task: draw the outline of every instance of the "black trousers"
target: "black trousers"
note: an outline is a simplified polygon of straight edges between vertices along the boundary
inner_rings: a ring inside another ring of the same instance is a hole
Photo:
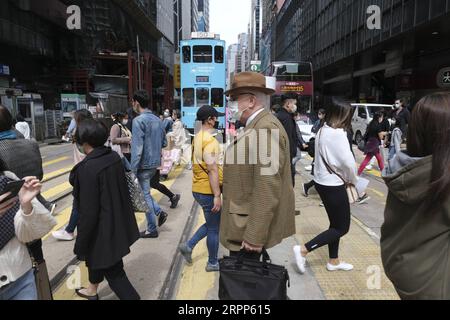
[[[150,183],[151,188],[158,190],[161,193],[165,195],[171,199],[175,196],[174,195],[167,187],[160,183],[160,171],[158,170],[157,169],[156,173],[151,180]]]
[[[123,260],[111,267],[107,269],[98,270],[92,269],[88,267],[89,277],[90,283],[95,284],[99,284],[104,281],[105,277],[108,283],[112,290],[117,296],[121,300],[140,300],[140,297],[131,283],[128,278],[124,270]]]
[[[329,255],[330,259],[339,259],[339,247],[340,239],[349,232],[351,219],[351,215],[350,206],[347,193],[345,186],[332,187],[319,185],[315,182],[315,186],[323,202],[330,221],[330,228],[306,244],[305,246],[309,252],[316,250],[326,245],[329,247]]]

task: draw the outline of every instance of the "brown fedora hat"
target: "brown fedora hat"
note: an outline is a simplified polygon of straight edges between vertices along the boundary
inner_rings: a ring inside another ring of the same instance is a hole
[[[275,90],[266,87],[266,80],[265,76],[259,73],[251,72],[243,72],[236,75],[233,80],[231,87],[232,88],[224,93],[228,96],[230,95],[247,90],[254,90],[262,92],[268,95],[271,95],[275,93]]]

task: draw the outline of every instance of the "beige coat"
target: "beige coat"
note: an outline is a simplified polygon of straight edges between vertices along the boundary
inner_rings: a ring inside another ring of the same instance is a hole
[[[266,249],[273,247],[280,243],[286,238],[295,234],[295,199],[291,179],[290,149],[288,137],[281,123],[270,113],[263,111],[252,121],[235,143],[227,148],[224,169],[223,196],[223,211],[221,215],[221,223],[220,238],[222,245],[231,251],[240,251],[243,240],[254,245],[264,245]],[[257,155],[261,145],[268,146],[270,160],[272,155],[270,140],[260,135],[264,132],[269,132],[268,136],[274,138],[274,132],[279,132],[279,140],[276,144],[274,149],[280,152],[274,161],[279,161],[279,169],[272,175],[261,174],[261,170],[271,166],[263,164],[263,158]],[[249,160],[249,155],[256,155],[253,161]],[[238,158],[244,162],[237,162]]]

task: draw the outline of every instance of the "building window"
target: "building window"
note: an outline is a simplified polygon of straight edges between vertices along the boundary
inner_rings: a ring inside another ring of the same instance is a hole
[[[224,48],[220,46],[215,46],[215,63],[223,63],[224,61]]]
[[[195,104],[194,93],[194,89],[192,88],[185,88],[187,89],[183,89],[183,106],[186,107],[193,107]]]
[[[220,88],[213,88],[211,92],[211,103],[213,107],[218,108],[222,108],[224,105],[224,90]]]
[[[189,46],[184,46],[182,50],[183,56],[183,62],[186,63],[190,63],[191,61],[191,47]]]
[[[194,46],[193,49],[193,59],[194,63],[211,63],[212,61],[212,46]]]
[[[209,104],[209,88],[197,88],[197,106],[200,107],[204,106]]]

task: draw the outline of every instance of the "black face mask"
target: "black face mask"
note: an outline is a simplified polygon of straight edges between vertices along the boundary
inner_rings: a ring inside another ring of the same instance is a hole
[[[219,123],[220,122],[216,121],[214,127],[214,129],[219,129]]]

